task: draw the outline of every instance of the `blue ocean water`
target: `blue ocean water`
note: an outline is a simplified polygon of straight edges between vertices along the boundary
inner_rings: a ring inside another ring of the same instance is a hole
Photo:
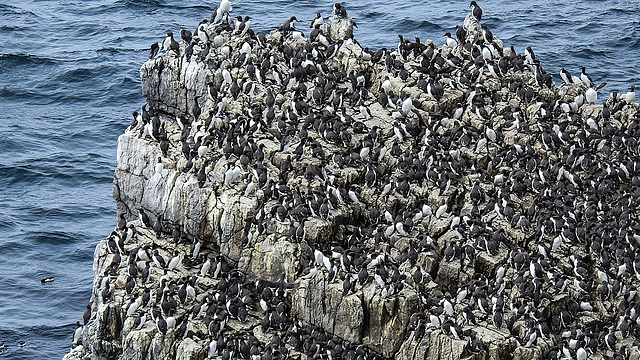
[[[130,113],[143,105],[138,70],[147,57],[150,43],[161,40],[167,30],[193,29],[200,19],[208,18],[216,2],[181,0],[155,1],[151,0],[33,0],[0,2],[0,342],[7,344],[1,357],[16,359],[56,359],[68,352],[75,321],[80,320],[91,293],[93,249],[98,241],[108,235],[115,225],[115,206],[111,196],[117,138],[130,122]],[[640,1],[590,1],[576,2],[540,1],[501,1],[481,2],[484,12],[483,21],[495,35],[522,52],[526,46],[531,46],[547,71],[557,74],[562,66],[576,75],[584,65],[595,82],[609,83],[600,93],[600,99],[613,90],[627,91],[631,84],[640,85]],[[454,30],[469,11],[469,1],[432,1],[428,2],[364,0],[342,2],[358,24],[355,34],[361,44],[371,49],[396,46],[399,33],[412,40],[416,36],[442,44],[444,32]],[[317,11],[326,16],[331,12],[332,1],[270,1],[235,2],[232,15],[250,15],[254,30],[265,32],[277,27],[293,14],[303,21],[298,27],[305,30]],[[55,276],[55,282],[42,285],[39,280],[45,276]],[[25,340],[28,344],[20,349],[16,343]]]

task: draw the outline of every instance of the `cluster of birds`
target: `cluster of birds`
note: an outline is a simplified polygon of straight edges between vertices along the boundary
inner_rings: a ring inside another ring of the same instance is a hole
[[[296,288],[297,284],[287,283],[283,277],[277,281],[247,279],[245,275],[229,264],[224,256],[207,244],[198,241],[191,243],[184,238],[156,232],[143,211],[138,220],[128,222],[120,217],[118,226],[102,245],[104,263],[98,275],[100,286],[96,291],[95,307],[121,300],[123,329],[116,331],[124,336],[131,331],[154,328],[163,336],[170,335],[175,339],[191,338],[202,344],[206,358],[286,359],[295,354],[299,355],[329,354],[335,358],[356,359],[376,359],[381,357],[361,345],[349,344],[317,327],[291,319],[287,292]],[[97,321],[95,311],[89,303],[83,315],[84,325]],[[73,346],[81,345],[84,327],[77,322],[73,338]],[[260,340],[242,323],[260,327]],[[118,282],[118,275],[126,273],[126,281]],[[119,354],[106,354],[113,357]]]
[[[0,341],[0,355],[2,355],[7,347],[4,341]],[[20,340],[17,344],[19,348],[21,348],[27,345],[26,341]]]
[[[183,30],[179,44],[170,32],[162,45],[153,44],[149,58],[179,61],[183,69],[206,68],[213,73],[204,96],[186,98],[190,111],[172,116],[152,107],[135,113],[129,131],[161,148],[156,173],[166,167],[192,174],[201,187],[217,191],[233,190],[258,200],[258,209],[246,224],[242,243],[249,247],[269,236],[282,237],[293,243],[308,243],[314,250],[309,259],[302,259],[296,276],[303,280],[324,271],[331,282],[342,283],[345,297],[374,283],[384,299],[412,288],[421,298],[404,332],[404,341],[418,341],[433,330],[467,341],[466,352],[484,353],[486,344],[470,330],[476,326],[491,327],[525,347],[539,347],[548,358],[586,359],[594,353],[622,359],[639,350],[635,338],[640,332],[636,279],[640,282],[640,225],[637,212],[640,183],[640,116],[633,86],[628,93],[613,92],[603,105],[594,105],[601,85],[595,85],[583,69],[579,78],[562,69],[563,84],[557,87],[529,46],[521,55],[512,47],[505,48],[481,21],[482,9],[472,0],[472,12],[442,46],[401,38],[397,48],[370,52],[350,36],[334,39],[332,26],[354,26],[343,5],[335,4],[328,24],[320,15],[311,22],[308,39],[297,29],[295,16],[269,35],[253,33],[249,17],[230,17],[231,4],[224,0],[208,20],[203,20],[194,32]],[[135,328],[152,325],[162,334],[175,330],[179,338],[192,335],[206,344],[208,357],[286,358],[290,348],[315,358],[378,358],[367,346],[355,346],[291,318],[288,291],[296,291],[296,282],[250,280],[215,250],[199,251],[213,244],[189,239],[179,227],[164,226],[161,216],[152,222],[142,209],[137,226],[121,217],[118,228],[107,241],[112,262],[101,275],[101,301],[110,301],[113,290],[125,291],[130,302],[123,305]],[[230,328],[233,321],[260,321],[262,330],[279,334],[270,344]],[[172,232],[173,249],[157,249],[154,244],[128,250],[150,228],[161,238]],[[311,221],[331,228],[331,239],[314,238],[306,232]],[[126,270],[129,275],[123,289],[115,289],[115,277]],[[358,56],[358,66],[348,67],[340,60],[345,56]],[[478,271],[480,258],[497,259],[490,268]],[[443,276],[447,265],[461,269],[456,277]],[[224,176],[215,176],[222,163]]]

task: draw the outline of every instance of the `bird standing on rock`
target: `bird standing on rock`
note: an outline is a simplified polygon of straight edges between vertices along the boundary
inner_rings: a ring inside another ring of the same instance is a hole
[[[323,22],[323,19],[320,12],[319,13],[318,11],[316,16],[312,21],[309,27],[313,29],[318,29]]]
[[[167,34],[167,38],[163,41],[163,45],[162,46],[165,51],[173,50],[175,53],[179,55],[179,45],[175,39],[174,39],[172,31],[168,31]]]
[[[535,54],[532,49],[531,46],[528,46],[525,50],[524,54],[525,56],[526,63],[530,64],[531,66],[535,61]]]
[[[628,105],[629,104],[633,104],[635,101],[635,85],[632,85],[629,92],[627,92],[624,96],[624,98]]]
[[[92,305],[88,304],[86,305],[86,309],[83,314],[83,322],[85,326],[89,321],[91,317],[91,306]]]
[[[148,58],[151,59],[152,59],[157,55],[159,50],[159,46],[158,42],[155,42],[151,45],[150,50],[150,54]]]
[[[162,269],[164,269],[166,266],[166,261],[162,255],[157,252],[159,251],[155,250],[154,249],[152,257],[153,261],[156,265]]]
[[[348,17],[347,16],[346,8],[339,3],[335,3],[334,6],[334,14],[339,17],[342,18]]]
[[[167,328],[167,323],[163,317],[162,318],[161,314],[158,314],[158,316],[156,320],[156,324],[158,331],[162,333],[164,335],[166,335],[168,327]]]
[[[294,21],[296,22],[300,21],[294,16],[293,16],[287,20],[278,30],[282,31],[285,35],[295,30],[295,25]]]
[[[450,32],[446,32],[443,36],[447,37],[446,38],[446,44],[448,48],[454,49],[457,45],[457,41],[450,36],[452,36]]]
[[[144,226],[147,227],[151,227],[151,223],[149,218],[147,214],[141,209],[139,209],[139,219]]]
[[[250,21],[251,17],[250,16],[246,16],[243,18],[240,16],[237,17],[238,21],[236,23],[236,28],[235,32],[241,37],[245,35],[249,29],[250,25]]]
[[[75,324],[76,328],[73,335],[72,343],[74,346],[81,345],[81,343],[80,339],[82,335],[83,326],[82,326],[77,320]]]
[[[584,65],[581,69],[581,73],[580,78],[581,80],[587,88],[593,87],[594,84],[590,76],[587,73],[586,75],[586,71]]]
[[[589,87],[585,93],[585,98],[587,102],[587,103],[591,104],[595,104],[595,103],[597,99],[597,90],[598,90],[606,85],[606,83],[602,83],[597,86],[593,87]]]
[[[572,84],[573,82],[573,80],[571,74],[563,67],[561,70],[560,75],[563,80],[565,84]]]
[[[470,3],[470,7],[473,7],[472,11],[472,15],[479,21],[481,20],[483,11],[482,10],[480,6],[475,2],[477,1],[471,1]]]
[[[186,29],[182,29],[180,32],[180,35],[183,40],[186,44],[190,44],[192,40],[192,32]]]
[[[461,43],[465,43],[466,39],[466,32],[462,26],[457,25],[456,28],[456,36],[459,42]]]

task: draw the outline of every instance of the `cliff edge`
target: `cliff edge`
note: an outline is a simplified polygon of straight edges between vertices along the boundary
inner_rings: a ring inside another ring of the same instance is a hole
[[[353,23],[345,8],[336,3],[329,21],[315,19],[309,37],[296,30],[294,17],[269,34],[254,34],[248,17],[233,17],[225,0],[194,32],[182,30],[180,42],[170,34],[162,44],[156,44],[140,71],[146,104],[119,140],[113,193],[118,209],[118,224],[112,234],[95,247],[93,293],[77,341],[65,359],[325,358],[330,359],[514,359],[611,357],[638,358],[637,286],[640,281],[638,202],[640,179],[638,106],[631,93],[612,96],[602,105],[595,105],[595,85],[570,76],[558,87],[529,48],[523,55],[506,46],[471,14],[443,46],[401,39],[397,49],[370,52],[353,39]]]

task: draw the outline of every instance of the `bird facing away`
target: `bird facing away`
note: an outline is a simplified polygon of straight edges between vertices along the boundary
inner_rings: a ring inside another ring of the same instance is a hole
[[[470,3],[470,7],[473,7],[472,11],[472,15],[479,21],[481,20],[483,11],[482,10],[480,6],[475,2],[477,1],[471,1]]]

